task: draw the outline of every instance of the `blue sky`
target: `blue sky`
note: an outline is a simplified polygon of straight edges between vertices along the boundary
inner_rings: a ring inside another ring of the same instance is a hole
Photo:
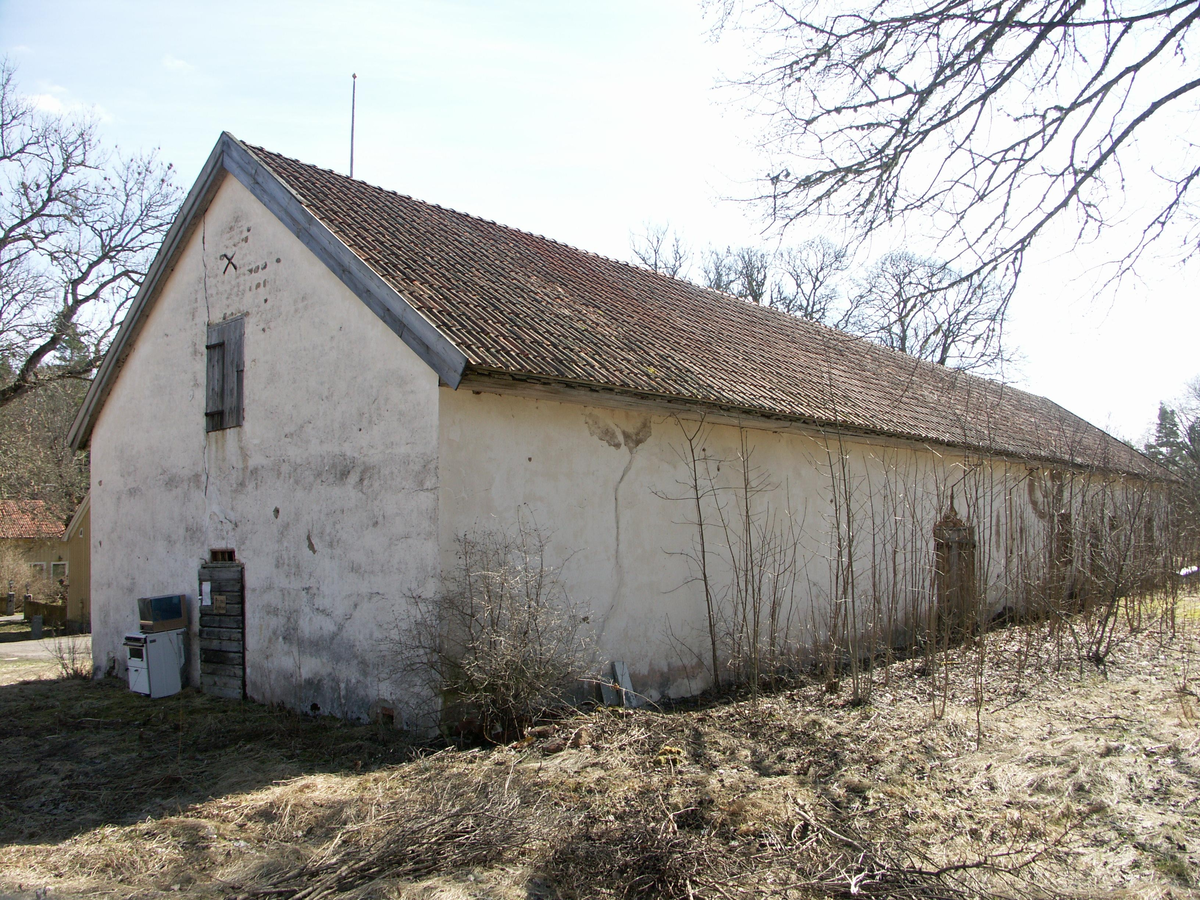
[[[604,4],[541,2],[216,2],[0,0],[0,51],[17,65],[20,87],[48,108],[92,111],[107,141],[128,151],[158,147],[189,186],[221,131],[305,161],[346,171],[349,151],[350,74],[359,74],[355,175],[382,186],[549,236],[610,257],[629,258],[629,234],[648,220],[678,225],[694,245],[751,243],[763,230],[755,210],[741,202],[768,167],[753,148],[759,123],[740,112],[736,92],[715,87],[722,73],[737,74],[744,57],[738,40],[711,41],[699,2],[613,0]],[[1014,306],[1010,336],[1024,356],[1017,382],[1126,437],[1137,437],[1153,418],[1157,406],[1200,372],[1194,337],[1200,332],[1200,309],[1190,273],[1171,260],[1148,266],[1116,296],[1096,301],[1090,273],[1103,250],[1056,248],[1031,265]]]
[[[731,241],[754,237],[739,209],[716,210],[721,196],[741,195],[756,171],[732,164],[742,140],[732,132],[712,89],[720,49],[709,42],[697,4],[616,2],[599,5],[521,2],[284,3],[2,2],[0,16],[3,50],[18,66],[23,90],[66,104],[97,108],[107,137],[130,149],[159,146],[186,182],[192,179],[221,131],[309,162],[345,171],[348,165],[351,72],[359,74],[355,175],[398,191],[539,232],[609,255],[627,256],[629,230],[644,219],[675,215]]]

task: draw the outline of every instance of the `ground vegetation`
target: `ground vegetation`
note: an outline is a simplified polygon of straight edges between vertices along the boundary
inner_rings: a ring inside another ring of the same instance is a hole
[[[953,647],[944,658],[945,684],[918,657],[875,668],[871,703],[861,704],[817,677],[757,697],[727,693],[671,708],[597,709],[534,725],[518,741],[483,747],[412,747],[391,727],[339,723],[186,692],[158,702],[129,693],[120,683],[74,679],[17,681],[0,665],[1,762],[11,785],[0,804],[0,887],[17,895],[227,898],[498,897],[838,898],[1097,897],[1159,898],[1199,896],[1200,870],[1200,715],[1196,691],[1197,597],[1191,596],[1173,625],[1125,631],[1104,672],[1078,662],[1074,648],[1041,625],[1016,626],[987,634],[989,665],[982,731],[977,730],[972,654]],[[931,696],[946,692],[945,714],[934,716]]]

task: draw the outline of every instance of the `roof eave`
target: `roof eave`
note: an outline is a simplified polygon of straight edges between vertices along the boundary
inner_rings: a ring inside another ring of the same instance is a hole
[[[630,398],[659,407],[665,415],[676,415],[681,412],[703,415],[712,413],[737,419],[744,418],[775,425],[794,425],[820,432],[829,432],[869,439],[883,438],[909,445],[931,445],[962,452],[982,454],[1029,465],[1058,467],[1083,472],[1140,479],[1155,482],[1170,482],[1176,479],[1147,457],[1147,461],[1164,473],[1140,472],[1114,465],[1091,464],[1055,456],[980,445],[975,443],[858,426],[833,420],[799,415],[600,383],[472,365],[464,371],[463,386],[477,390],[490,384],[499,393],[504,393],[503,383],[551,386],[584,396],[602,394]]]
[[[252,151],[225,132],[222,136],[230,145],[224,156],[224,167],[265,206],[324,264],[435,372],[443,382],[456,389],[468,361],[464,353],[310,211],[284,181],[259,160]]]
[[[63,542],[69,541],[71,535],[81,523],[90,508],[90,491],[88,491],[80,503],[68,524],[61,538]]]
[[[93,426],[150,307],[152,299],[173,268],[178,254],[189,237],[197,219],[206,209],[224,174],[223,161],[228,135],[223,133],[207,160],[155,256],[145,278],[100,365],[68,433],[68,443],[76,452],[88,446]]]

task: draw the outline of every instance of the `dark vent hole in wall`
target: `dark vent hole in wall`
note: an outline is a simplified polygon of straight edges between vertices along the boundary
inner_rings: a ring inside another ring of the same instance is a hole
[[[233,549],[210,549],[210,562],[215,563],[231,563],[236,561],[235,552]]]

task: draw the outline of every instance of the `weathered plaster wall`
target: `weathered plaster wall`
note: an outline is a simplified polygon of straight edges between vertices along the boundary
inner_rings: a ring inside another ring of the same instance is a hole
[[[901,640],[914,619],[927,615],[932,593],[933,527],[949,510],[952,491],[956,512],[976,529],[979,584],[986,598],[983,615],[1020,603],[1045,573],[1048,508],[1045,471],[1015,461],[985,460],[940,448],[896,441],[829,437],[813,431],[772,431],[759,424],[705,424],[635,411],[467,389],[440,390],[440,539],[444,571],[456,566],[456,536],[476,528],[511,528],[520,506],[551,536],[551,561],[564,563],[563,574],[573,599],[591,604],[599,639],[600,663],[617,658],[628,662],[636,689],[652,697],[693,693],[708,684],[708,635],[703,586],[698,580],[696,515],[684,430],[697,430],[710,584],[730,631],[734,559],[745,554],[742,457],[749,453],[752,530],[759,548],[767,537],[794,548],[786,592],[786,638],[797,648],[817,648],[856,629],[864,635],[863,652]],[[722,526],[722,514],[731,525],[732,541]]]
[[[389,631],[405,595],[429,589],[437,574],[437,376],[233,178],[227,176],[159,296],[95,426],[92,438],[92,602],[94,658],[99,668],[122,670],[122,634],[137,628],[136,597],[181,592],[192,598],[193,650],[198,566],[212,548],[233,548],[245,566],[247,689],[253,699],[352,717],[365,716],[376,699],[392,700],[379,638]],[[206,324],[245,314],[244,425],[206,435],[204,427]],[[198,658],[193,651],[192,677],[198,677]]]
[[[550,538],[548,560],[557,565],[565,560],[563,575],[573,599],[593,608],[599,643],[606,658],[625,658],[644,679],[651,670],[656,682],[686,677],[667,650],[662,631],[668,617],[684,628],[695,617],[689,592],[679,589],[687,579],[686,560],[663,553],[682,533],[670,525],[671,504],[654,498],[652,490],[673,488],[671,448],[663,418],[476,392],[440,390],[439,517],[443,566],[448,573],[456,564],[456,537],[474,528],[511,529],[521,506]]]

